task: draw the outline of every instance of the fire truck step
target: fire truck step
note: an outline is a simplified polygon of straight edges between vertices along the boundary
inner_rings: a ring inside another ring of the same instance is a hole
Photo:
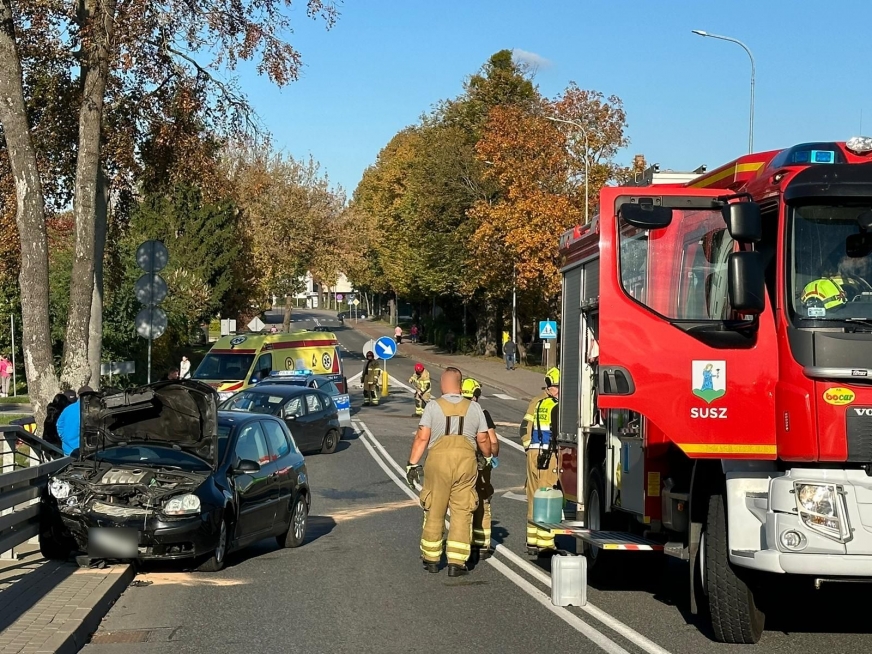
[[[559,523],[539,523],[531,521],[528,523],[541,529],[550,531],[555,535],[571,535],[591,545],[609,550],[646,551],[663,551],[665,546],[662,542],[625,532],[599,531],[592,531],[584,528],[583,523],[566,521]]]

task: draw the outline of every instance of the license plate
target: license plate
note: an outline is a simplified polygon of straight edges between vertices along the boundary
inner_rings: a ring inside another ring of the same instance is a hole
[[[125,559],[138,558],[139,532],[133,529],[121,528],[90,528],[88,535],[88,555],[94,558],[112,558]]]

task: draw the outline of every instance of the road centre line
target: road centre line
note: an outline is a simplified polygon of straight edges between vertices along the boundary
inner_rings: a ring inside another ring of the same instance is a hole
[[[507,567],[505,564],[492,557],[486,561],[534,599],[605,651],[616,654],[630,654],[601,632],[565,608],[554,606],[547,595]],[[405,476],[405,472],[374,436],[367,426],[361,421],[356,421],[356,425],[364,432],[360,437],[372,457],[402,491],[417,502],[418,496],[402,480]],[[579,607],[629,640],[651,654],[669,654],[668,652],[615,618],[588,603],[587,607]],[[504,545],[496,544],[495,550],[504,555],[550,587],[551,581],[548,575],[509,550]],[[393,474],[388,466],[376,453],[375,445],[394,469],[399,472],[400,478]]]
[[[497,434],[498,439],[502,442],[519,451],[522,453],[525,453],[525,450],[523,446],[517,443],[510,439],[499,434]]]

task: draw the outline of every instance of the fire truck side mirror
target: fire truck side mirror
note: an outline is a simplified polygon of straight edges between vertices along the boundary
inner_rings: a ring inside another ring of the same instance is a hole
[[[662,229],[667,227],[671,224],[672,218],[672,209],[668,207],[658,206],[647,203],[624,203],[620,205],[619,215],[623,220],[634,227],[641,229],[650,230]]]
[[[736,312],[748,315],[758,315],[765,309],[765,292],[764,269],[762,255],[755,251],[741,251],[730,254],[728,260],[728,290],[731,307]]]
[[[734,240],[743,243],[755,243],[760,241],[762,237],[762,223],[759,205],[754,202],[736,202],[734,203],[726,204],[721,208],[722,214],[728,230]]]

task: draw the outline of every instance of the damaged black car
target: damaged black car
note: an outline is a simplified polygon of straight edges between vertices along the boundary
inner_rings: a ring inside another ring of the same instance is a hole
[[[49,479],[39,541],[43,556],[65,560],[72,551],[84,551],[91,559],[150,560],[188,559],[201,571],[218,571],[224,567],[227,553],[267,537],[275,537],[281,547],[297,547],[304,543],[310,499],[305,461],[284,422],[269,415],[217,412],[218,396],[210,386],[191,380],[171,380],[128,391],[86,394],[81,397],[81,440],[75,461]]]

